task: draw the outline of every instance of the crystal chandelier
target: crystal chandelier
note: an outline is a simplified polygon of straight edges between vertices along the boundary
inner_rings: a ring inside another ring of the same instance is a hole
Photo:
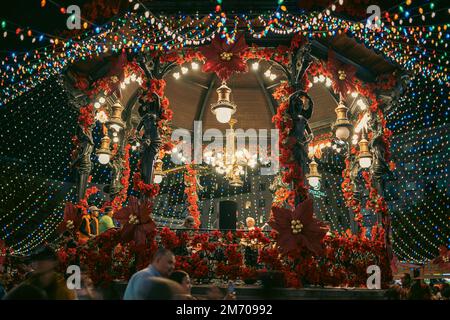
[[[229,134],[227,137],[227,143],[231,143],[230,148],[230,152],[216,151],[209,150],[204,153],[204,158],[206,163],[214,168],[217,173],[225,176],[225,177],[233,187],[241,187],[244,183],[241,176],[245,174],[248,167],[253,168],[256,166],[258,161],[256,153],[252,155],[248,150],[244,148],[236,150],[236,136],[234,130],[234,125],[238,122],[234,119],[229,120],[230,129]]]

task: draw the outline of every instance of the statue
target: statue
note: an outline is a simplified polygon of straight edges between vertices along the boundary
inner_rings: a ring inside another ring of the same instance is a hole
[[[386,174],[391,174],[388,163],[385,159],[385,143],[383,140],[383,128],[377,116],[373,116],[369,122],[369,124],[373,132],[373,136],[369,144],[370,149],[373,155],[373,163],[371,167],[371,171],[373,175],[378,181],[381,177]]]
[[[142,179],[146,184],[152,183],[154,162],[162,143],[158,129],[158,121],[160,118],[161,109],[160,108],[160,97],[153,93],[153,101],[144,101],[141,97],[138,101],[142,104],[139,108],[139,113],[141,117],[141,120],[137,128],[138,133],[143,127],[144,133],[141,139],[141,166],[140,170]]]
[[[107,190],[110,195],[114,195],[119,193],[123,188],[124,187],[121,182],[122,174],[124,167],[124,162],[122,154],[117,156],[114,159],[109,165],[111,169],[111,181],[109,186]]]
[[[76,172],[77,200],[79,201],[84,198],[87,187],[88,180],[92,169],[91,155],[94,149],[94,144],[92,134],[93,125],[86,130],[81,126],[78,127],[77,138],[78,136],[79,142],[78,151],[75,159],[71,162],[70,167],[75,168]]]
[[[306,174],[308,171],[308,144],[312,139],[313,135],[308,123],[308,120],[311,118],[313,110],[313,103],[309,95],[304,92],[299,90],[292,94],[289,99],[289,108],[288,112],[292,119],[293,123],[293,128],[291,131],[290,136],[295,138],[296,142],[293,151],[295,160],[302,170],[302,174]]]

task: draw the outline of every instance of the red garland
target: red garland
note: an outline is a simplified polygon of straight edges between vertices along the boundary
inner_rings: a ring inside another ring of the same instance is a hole
[[[122,173],[121,183],[123,187],[119,194],[114,198],[110,205],[113,207],[114,211],[115,211],[119,210],[122,206],[122,204],[126,201],[128,192],[130,175],[131,174],[130,165],[130,151],[131,145],[127,144],[124,149],[125,152],[124,157],[124,167]]]
[[[186,194],[187,198],[189,214],[194,218],[195,224],[195,228],[198,228],[200,225],[200,212],[198,208],[198,200],[197,187],[196,189],[197,183],[196,177],[197,173],[196,170],[191,167],[191,165],[186,165],[187,173],[184,175],[185,187],[184,193]]]

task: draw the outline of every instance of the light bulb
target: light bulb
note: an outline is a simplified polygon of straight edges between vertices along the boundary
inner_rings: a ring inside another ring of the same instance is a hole
[[[369,168],[371,165],[372,159],[369,157],[365,157],[363,158],[359,158],[359,163],[362,169],[363,168]]]
[[[109,163],[110,159],[110,155],[108,154],[99,154],[98,156],[98,160],[100,164],[105,164]]]
[[[318,186],[319,184],[319,178],[317,177],[309,177],[308,180],[309,185],[314,188]]]
[[[158,174],[154,176],[154,183],[158,184],[162,182],[163,178],[163,177],[162,175],[158,175]]]
[[[182,68],[181,66],[181,70],[182,74],[186,74],[188,72],[188,68],[183,66]]]
[[[266,70],[264,74],[266,77],[270,77],[271,73],[270,69],[269,69],[267,70]]]
[[[252,64],[252,68],[254,71],[258,70],[259,66],[259,62],[255,62]]]
[[[216,118],[218,122],[223,123],[227,123],[230,121],[232,113],[231,114],[232,110],[229,108],[225,108],[221,107],[223,108],[217,108],[215,111]]]
[[[357,104],[360,108],[362,110],[366,110],[367,108],[367,106],[362,99],[358,99]]]
[[[196,62],[192,62],[191,65],[192,70],[198,70],[199,68],[199,64]]]
[[[175,72],[174,74],[173,72],[173,77],[178,80],[180,77],[180,73],[179,72]]]
[[[344,126],[343,126],[336,128],[336,137],[341,140],[347,140],[350,134],[350,132],[348,128]]]

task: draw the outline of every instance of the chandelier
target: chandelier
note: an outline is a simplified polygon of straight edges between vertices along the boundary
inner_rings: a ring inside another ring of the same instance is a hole
[[[251,154],[246,148],[236,149],[236,136],[234,130],[234,126],[238,121],[232,118],[229,122],[230,128],[229,133],[227,136],[227,143],[231,144],[228,152],[222,150],[218,151],[214,150],[214,151],[209,150],[204,152],[204,158],[206,163],[212,167],[219,174],[224,175],[232,187],[242,187],[244,183],[241,177],[246,174],[247,168],[253,168],[258,164],[257,154]]]

